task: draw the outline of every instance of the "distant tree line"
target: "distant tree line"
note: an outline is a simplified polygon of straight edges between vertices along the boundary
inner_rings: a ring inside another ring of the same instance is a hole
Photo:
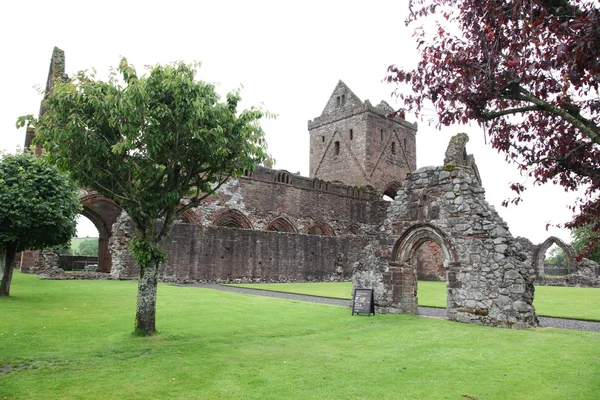
[[[88,256],[98,256],[98,239],[93,238],[82,240],[78,246],[74,248],[74,246],[65,246],[59,249],[59,253],[67,255]]]

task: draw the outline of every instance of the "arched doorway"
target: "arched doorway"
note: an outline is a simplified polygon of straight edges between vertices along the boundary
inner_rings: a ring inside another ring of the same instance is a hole
[[[112,267],[112,259],[109,248],[109,240],[112,234],[112,227],[123,210],[115,203],[109,199],[97,194],[88,194],[81,198],[81,203],[83,207],[81,214],[90,220],[94,225],[98,231],[98,264],[97,271],[109,273]]]
[[[552,236],[545,240],[542,244],[538,245],[534,253],[533,265],[535,272],[536,280],[546,280],[549,276],[564,275],[574,272],[575,268],[575,255],[573,249],[559,238]],[[565,271],[558,273],[555,271],[546,271],[547,268],[545,264],[548,250],[553,246],[555,246],[562,250],[562,253],[564,257],[567,269]]]
[[[405,312],[418,312],[418,291],[419,257],[427,249],[435,249],[437,253],[436,258],[440,265],[436,266],[437,272],[446,283],[446,307],[453,303],[454,295],[454,288],[461,286],[457,279],[456,272],[460,265],[456,254],[446,234],[438,228],[430,224],[416,224],[406,230],[396,242],[393,249],[390,264],[390,274],[389,279],[393,283],[392,294],[394,301],[401,303]],[[448,315],[451,320],[452,315]]]

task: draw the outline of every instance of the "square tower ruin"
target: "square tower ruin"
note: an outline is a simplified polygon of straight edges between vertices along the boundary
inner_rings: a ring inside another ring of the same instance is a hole
[[[392,183],[402,181],[411,172],[416,169],[416,140],[417,124],[410,123],[398,117],[388,118],[393,109],[384,100],[374,107],[368,100],[362,101],[340,79],[320,116],[308,122],[308,127],[310,138],[310,166],[309,177],[323,180],[359,186],[371,186],[384,194]]]

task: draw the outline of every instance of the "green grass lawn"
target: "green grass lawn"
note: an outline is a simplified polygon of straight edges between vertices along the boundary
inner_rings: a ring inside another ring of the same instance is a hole
[[[351,316],[349,308],[163,284],[159,285],[157,322],[161,335],[145,338],[132,336],[137,283],[128,281],[42,281],[30,275],[15,273],[11,298],[0,298],[0,371],[7,371],[0,375],[0,399],[373,399],[462,399],[466,398],[489,399],[594,399],[600,391],[600,333],[545,329],[518,331],[469,325],[411,315]]]
[[[592,320],[600,321],[600,288],[584,288],[566,287],[536,286],[534,303],[538,316],[545,316]],[[350,282],[320,282],[314,283],[237,284],[232,286],[293,293],[344,299],[351,300],[352,286]],[[446,293],[445,282],[418,281],[418,302],[420,306],[437,307],[446,308]]]

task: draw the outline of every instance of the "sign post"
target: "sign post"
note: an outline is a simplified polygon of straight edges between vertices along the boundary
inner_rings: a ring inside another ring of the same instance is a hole
[[[375,310],[373,298],[373,289],[359,288],[355,288],[354,291],[352,307],[352,315],[356,314],[367,313],[369,317],[372,312],[375,316]]]

